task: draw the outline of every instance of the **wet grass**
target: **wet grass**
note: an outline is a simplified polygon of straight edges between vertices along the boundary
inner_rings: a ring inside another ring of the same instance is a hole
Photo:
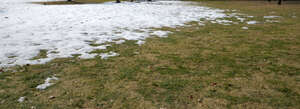
[[[215,1],[213,2],[202,2],[203,5],[225,9],[237,10],[237,12],[244,13],[255,17],[250,19],[264,22],[256,25],[248,25],[242,23],[229,26],[217,24],[206,23],[206,26],[199,26],[196,22],[192,22],[190,27],[179,27],[175,29],[169,28],[161,28],[174,32],[167,38],[149,38],[144,45],[140,46],[136,45],[134,41],[127,41],[120,45],[112,45],[106,50],[96,50],[92,53],[101,53],[112,51],[119,53],[121,55],[104,60],[99,57],[92,59],[77,59],[79,58],[56,59],[46,64],[40,65],[17,66],[8,71],[0,74],[0,108],[8,109],[13,108],[51,108],[55,109],[60,108],[68,109],[81,108],[128,108],[179,109],[186,108],[190,109],[207,108],[236,108],[281,109],[296,109],[300,107],[300,88],[299,84],[300,80],[300,34],[299,30],[300,24],[300,6],[296,5],[287,5],[279,6],[265,2],[241,2],[235,1],[231,2]],[[55,75],[59,78],[59,82],[43,91],[40,91],[35,88],[38,84],[44,83],[45,78]],[[282,16],[279,23],[265,23],[263,17],[268,15],[275,15]],[[25,96],[26,100],[22,103],[17,103],[18,97]],[[250,27],[247,31],[240,28],[244,26]]]

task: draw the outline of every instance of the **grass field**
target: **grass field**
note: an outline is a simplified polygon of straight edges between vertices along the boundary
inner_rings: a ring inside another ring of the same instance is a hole
[[[136,45],[134,41],[128,41],[120,45],[113,45],[106,50],[96,50],[95,53],[101,53],[109,51],[115,51],[121,55],[104,60],[99,57],[92,59],[80,59],[76,58],[56,59],[46,64],[40,65],[30,65],[22,67],[17,66],[12,68],[12,70],[0,74],[0,108],[7,109],[31,108],[42,109],[46,108],[53,109],[63,108],[64,109],[84,108],[93,109],[120,108],[125,109],[193,109],[206,108],[210,109],[225,108],[258,109],[300,109],[300,33],[299,29],[300,25],[300,4],[292,4],[290,3],[279,6],[275,3],[261,2],[257,1],[253,2],[239,1],[217,1],[209,2],[200,2],[207,6],[225,9],[238,10],[237,12],[255,16],[252,20],[256,20],[262,23],[251,25],[243,23],[228,26],[224,25],[208,23],[204,26],[198,25],[198,23],[190,22],[191,27],[167,28],[161,28],[159,29],[172,31],[168,38],[149,38],[144,45],[140,46]],[[46,78],[54,75],[59,78],[54,85],[43,91],[37,90],[36,86],[43,83]],[[263,17],[269,15],[274,15],[281,16],[279,23],[265,23]],[[27,97],[23,103],[18,103],[18,99],[23,96]],[[46,57],[45,51],[42,51],[40,55],[34,59]],[[244,26],[248,26],[248,30],[240,29]]]

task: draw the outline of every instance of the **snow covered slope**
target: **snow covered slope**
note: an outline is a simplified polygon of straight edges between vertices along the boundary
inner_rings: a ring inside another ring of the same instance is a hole
[[[70,5],[54,5],[48,6],[26,3],[33,1],[48,1],[46,0],[0,0],[0,67],[12,66],[13,65],[36,64],[45,63],[55,58],[70,57],[74,54],[82,54],[81,58],[92,58],[97,54],[90,54],[91,51],[97,49],[105,49],[105,46],[99,46],[97,47],[88,45],[92,42],[99,44],[106,42],[112,42],[119,39],[134,40],[143,40],[157,31],[150,28],[171,27],[184,26],[184,23],[192,21],[200,21],[200,18],[213,21],[227,16],[223,12],[223,10],[215,9],[193,5],[189,2],[175,1],[165,1],[137,3],[124,2],[119,4],[111,2],[100,4]],[[48,50],[47,58],[32,60],[33,57],[37,56],[40,50]]]

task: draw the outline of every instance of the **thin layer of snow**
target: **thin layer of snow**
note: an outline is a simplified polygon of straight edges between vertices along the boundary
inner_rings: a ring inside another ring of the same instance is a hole
[[[95,49],[89,49],[91,50],[84,51],[82,51],[86,53],[82,53],[79,57],[79,58],[84,59],[94,58],[94,57],[98,55],[95,53],[88,53],[90,52]],[[99,49],[102,50],[100,49],[105,49],[109,46],[111,45],[102,45],[100,46],[94,47],[94,48]]]
[[[249,28],[247,27],[242,27],[242,29],[247,30]]]
[[[135,43],[138,44],[140,46],[146,42],[142,40],[139,40]]]
[[[169,31],[155,31],[152,33],[150,34],[153,35],[160,37],[168,37],[168,34],[172,32]]]
[[[265,19],[278,18],[281,16],[264,16]]]
[[[125,40],[119,40],[117,41],[113,41],[117,44],[121,44],[125,42]]]
[[[26,97],[20,97],[17,101],[20,103],[24,102],[25,98]]]
[[[234,21],[226,20],[216,20],[217,23],[227,25],[233,22]]]
[[[205,26],[205,24],[200,22],[197,24],[200,26]]]
[[[257,24],[259,22],[255,21],[248,21],[247,24]]]
[[[245,20],[245,18],[243,18],[237,17],[238,20],[240,20],[240,22],[244,22]]]
[[[276,20],[272,20],[275,18],[280,18],[282,16],[264,16],[264,17],[266,20],[266,22],[271,23],[278,23],[280,21]]]
[[[266,22],[273,23],[277,23],[281,21],[276,20],[266,20]]]
[[[200,22],[209,21],[222,24],[227,24],[231,21],[224,20],[223,17],[228,17],[224,12],[224,10],[216,9],[208,7],[193,5],[192,2],[176,1],[163,1],[138,3],[124,2],[118,4],[111,2],[100,4],[70,5],[42,5],[26,3],[26,2],[39,1],[51,1],[49,0],[0,0],[0,7],[1,10],[0,15],[0,67],[4,67],[16,65],[35,64],[42,64],[57,58],[61,58],[72,57],[72,54],[81,54],[80,58],[93,58],[97,54],[90,54],[90,52],[100,47],[90,46],[91,42],[95,42],[97,44],[101,44],[121,39],[130,40],[143,40],[151,35],[151,33],[158,33],[153,28],[170,27],[174,28],[180,26],[184,26],[186,22],[196,21]],[[35,60],[30,60],[34,57],[38,55],[40,50],[47,50],[47,58]],[[157,34],[161,37],[165,37],[165,34]]]
[[[53,76],[52,77],[48,77],[43,84],[38,85],[36,88],[40,90],[43,90],[50,86],[54,84],[55,83],[49,83],[53,80],[58,80],[58,78]]]
[[[94,53],[92,54],[88,54],[86,53],[79,56],[79,58],[83,59],[88,59],[93,58],[98,55]]]
[[[231,13],[230,12],[229,17],[234,17],[241,22],[244,22],[246,20],[247,16],[246,14],[236,13]],[[237,22],[236,21],[236,23],[237,23]]]
[[[111,51],[108,53],[101,53],[100,55],[102,60],[103,59],[108,59],[110,57],[119,56],[119,54]]]

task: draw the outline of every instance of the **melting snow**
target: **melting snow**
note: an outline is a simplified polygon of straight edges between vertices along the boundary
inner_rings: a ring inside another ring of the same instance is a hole
[[[94,57],[98,55],[95,53],[88,53],[90,52],[95,49],[91,49],[86,51],[81,51],[86,53],[82,53],[79,57],[79,58],[84,59],[94,58]],[[108,48],[106,47],[111,45],[103,45],[102,45],[100,46],[95,47],[93,48],[101,49],[105,49]]]
[[[119,40],[114,42],[117,44],[121,44],[125,42],[125,40]]]
[[[145,41],[139,40],[135,43],[138,44],[140,46],[145,43]]]
[[[108,59],[110,57],[118,56],[119,54],[111,51],[108,53],[101,53],[100,55],[102,60],[103,59]]]
[[[45,81],[45,83],[38,85],[36,88],[40,90],[43,90],[52,85],[54,84],[49,82],[53,80],[58,80],[58,78],[53,76],[54,77],[48,77]]]
[[[245,18],[242,18],[238,17],[236,18],[242,22],[246,21],[245,20]]]
[[[232,23],[232,21],[226,20],[216,20],[217,23],[222,24],[229,25],[227,24]]]
[[[247,30],[249,28],[247,27],[243,27],[241,28]]]
[[[169,33],[172,33],[168,31],[153,31],[155,32],[151,33],[151,35],[159,36],[160,37],[167,37]]]
[[[264,16],[264,18],[268,19],[275,18],[279,18],[281,16]]]
[[[41,64],[56,58],[72,57],[72,54],[81,54],[80,58],[93,58],[97,54],[90,54],[90,52],[96,49],[101,49],[101,47],[91,46],[91,42],[98,44],[102,44],[108,42],[113,42],[120,39],[129,40],[138,40],[138,44],[143,44],[143,40],[153,34],[157,35],[160,37],[165,37],[168,32],[164,31],[158,31],[150,28],[173,27],[184,26],[185,23],[193,21],[197,21],[200,23],[206,21],[210,21],[216,23],[226,24],[231,23],[231,21],[223,20],[224,17],[228,17],[223,10],[201,6],[193,5],[192,2],[174,1],[168,1],[146,2],[139,3],[123,2],[119,4],[111,2],[100,4],[70,5],[42,5],[26,3],[24,2],[41,1],[51,1],[49,0],[1,0],[0,3],[1,10],[0,19],[0,67],[29,64]],[[47,58],[35,60],[30,60],[34,57],[37,56],[42,49],[47,51]],[[114,43],[124,43],[122,41]]]
[[[94,58],[94,57],[98,55],[96,54],[89,54],[85,53],[81,55],[80,54],[79,58],[84,59]]]
[[[266,22],[273,23],[278,23],[280,21],[276,20],[266,20]]]
[[[26,97],[20,97],[17,101],[20,103],[24,102],[25,98]]]
[[[259,22],[255,21],[248,21],[247,24],[257,24]]]
[[[266,22],[272,23],[276,23],[274,22],[278,23],[280,21],[276,20],[271,20],[269,19],[279,18],[281,16],[264,16],[265,19],[267,19]]]

